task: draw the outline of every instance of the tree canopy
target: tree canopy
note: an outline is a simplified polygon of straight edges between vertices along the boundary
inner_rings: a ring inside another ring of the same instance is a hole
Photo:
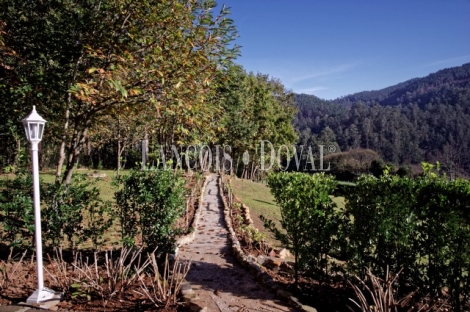
[[[274,143],[294,143],[296,138],[291,122],[294,114],[293,95],[277,80],[266,75],[246,73],[242,68],[234,64],[234,59],[240,54],[239,47],[232,41],[238,36],[229,9],[224,6],[215,14],[216,3],[212,0],[167,1],[147,0],[140,1],[120,0],[61,0],[27,1],[1,0],[0,5],[0,87],[2,123],[0,129],[4,143],[0,158],[2,167],[12,164],[18,166],[24,152],[24,135],[19,122],[35,104],[39,112],[48,122],[42,145],[43,160],[50,166],[56,166],[56,181],[69,183],[76,164],[92,163],[95,154],[113,154],[114,166],[121,167],[121,157],[141,139],[150,139],[152,146],[160,145],[168,153],[173,145],[231,144],[237,153],[252,148],[261,140],[270,140]]]

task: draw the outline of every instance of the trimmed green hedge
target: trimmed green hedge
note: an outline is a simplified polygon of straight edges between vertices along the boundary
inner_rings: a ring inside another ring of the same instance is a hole
[[[415,179],[391,175],[387,172],[379,178],[369,175],[360,176],[345,192],[346,205],[344,210],[336,208],[329,197],[323,193],[334,194],[335,182],[323,174],[280,173],[270,177],[268,183],[283,213],[281,223],[284,228],[298,258],[300,272],[304,274],[328,273],[325,253],[345,261],[345,265],[330,267],[333,271],[340,270],[344,273],[364,277],[366,268],[370,268],[373,274],[384,277],[387,266],[393,273],[403,269],[400,279],[403,291],[419,288],[423,295],[440,296],[444,290],[448,290],[455,311],[462,311],[469,302],[470,284],[470,181],[460,179],[452,181],[436,173],[431,165],[425,165],[425,174]],[[293,244],[299,239],[297,247]]]

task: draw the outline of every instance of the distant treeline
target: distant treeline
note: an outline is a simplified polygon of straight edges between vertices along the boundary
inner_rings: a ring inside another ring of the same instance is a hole
[[[403,165],[417,164],[423,161],[433,162],[440,161],[443,170],[456,175],[464,175],[470,168],[470,63],[458,67],[442,70],[423,78],[417,78],[377,91],[370,91],[353,94],[331,101],[323,100],[312,95],[296,94],[295,99],[298,111],[294,124],[299,133],[299,144],[337,144],[342,152],[359,148],[375,150],[386,162]]]

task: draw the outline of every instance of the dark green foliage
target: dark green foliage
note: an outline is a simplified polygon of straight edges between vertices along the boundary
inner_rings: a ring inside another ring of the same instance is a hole
[[[110,215],[110,203],[102,201],[99,197],[99,190],[83,175],[78,175],[73,178],[72,184],[68,185],[41,182],[41,213],[43,240],[46,245],[49,241],[53,246],[61,246],[65,244],[72,248],[79,244],[90,240],[95,248],[99,245],[104,232],[109,229],[113,221]],[[32,175],[21,172],[12,180],[0,180],[2,190],[0,194],[0,215],[2,219],[3,226],[2,241],[12,245],[27,245],[32,246],[31,242],[34,236],[34,220]]]
[[[338,231],[340,223],[339,218],[340,214],[335,211],[336,206],[329,195],[334,191],[336,184],[333,178],[322,173],[311,175],[300,173],[281,173],[269,175],[268,184],[277,202],[281,208],[281,224],[285,234],[275,229],[272,222],[263,218],[266,227],[271,230],[281,241],[293,251],[295,259],[296,282],[299,269],[304,269],[323,279],[324,273],[328,271],[328,254],[334,246],[336,239],[335,235]]]
[[[281,224],[285,232],[276,229],[273,221],[265,220],[265,226],[273,231],[278,239],[291,249],[296,258],[296,269],[301,274],[315,273],[320,279],[324,273],[328,274],[328,256],[345,261],[344,272],[364,278],[367,268],[376,276],[384,277],[387,269],[395,273],[401,271],[398,291],[404,294],[418,288],[422,295],[439,296],[448,291],[454,311],[466,311],[470,303],[470,281],[469,277],[470,267],[470,182],[462,179],[452,180],[438,171],[441,167],[423,163],[424,175],[414,178],[390,174],[387,168],[381,176],[362,175],[352,184],[341,186],[346,200],[345,210],[337,209],[328,195],[335,194],[337,183],[328,176],[284,173],[269,176],[268,183],[281,209],[282,217]]]
[[[470,282],[468,278],[468,272],[470,272],[470,252],[468,248],[470,244],[470,183],[466,180],[458,179],[454,181],[449,181],[441,177],[425,172],[424,176],[418,180],[416,208],[420,222],[418,224],[415,250],[423,261],[421,261],[420,268],[425,278],[421,282],[423,287],[432,294],[439,294],[443,287],[449,287],[455,311],[462,311],[464,302],[469,300],[470,288]]]
[[[357,93],[332,101],[322,100],[314,96],[302,94],[294,96],[299,111],[293,123],[300,134],[300,144],[316,144],[315,139],[327,127],[332,130],[342,151],[358,148],[373,149],[387,162],[398,164],[418,164],[422,161],[441,161],[443,171],[464,177],[470,168],[470,147],[468,138],[470,135],[470,64],[465,64],[459,67],[449,68],[419,79],[415,79],[378,91]]]
[[[31,243],[34,233],[34,208],[33,210],[32,178],[31,174],[20,172],[14,179],[0,180],[0,216],[3,227],[1,235],[1,241],[11,246],[16,246]]]
[[[159,252],[168,252],[173,251],[175,242],[175,237],[178,233],[173,227],[175,221],[184,211],[185,196],[184,181],[181,177],[175,174],[172,171],[163,170],[159,171],[131,171],[130,174],[122,177],[117,181],[122,188],[115,193],[117,207],[115,212],[120,223],[123,243],[128,246],[139,244],[152,250],[158,248]],[[139,236],[141,239],[141,243],[136,241]]]
[[[87,179],[85,175],[75,175],[71,184],[68,185],[57,183],[42,184],[45,185],[41,191],[41,196],[46,206],[42,209],[43,231],[46,239],[51,241],[53,246],[61,246],[65,241],[72,248],[90,239],[95,249],[100,243],[103,235],[107,229],[109,229],[113,221],[110,215],[111,205],[109,202],[103,202],[99,197],[99,190]]]
[[[361,277],[365,276],[365,268],[369,268],[379,276],[384,276],[387,266],[393,272],[397,272],[404,267],[402,281],[409,277],[411,272],[413,279],[417,272],[413,271],[416,267],[416,256],[414,252],[413,235],[415,234],[418,218],[413,205],[415,201],[414,190],[414,180],[385,174],[379,178],[369,175],[361,176],[356,182],[356,186],[350,189],[350,193],[346,195],[347,201],[346,208],[347,216],[350,221],[350,226],[348,232],[349,261],[348,266],[355,274],[359,273]]]
[[[446,176],[440,176],[432,171],[433,165],[424,164],[424,175],[415,179],[406,177],[393,176],[387,173],[379,178],[371,176],[361,176],[346,196],[347,202],[346,209],[350,222],[350,226],[347,232],[349,250],[348,269],[353,274],[364,275],[364,268],[370,268],[377,276],[383,276],[387,265],[393,273],[403,269],[400,279],[403,285],[419,287],[424,295],[440,296],[445,287],[449,288],[454,311],[462,311],[465,303],[468,305],[470,285],[467,275],[470,270],[470,253],[467,247],[470,243],[470,219],[468,211],[470,206],[470,182],[460,179],[451,182]]]
[[[375,160],[371,162],[370,169],[369,169],[371,174],[377,177],[381,176],[386,168],[386,167],[385,163],[381,160]],[[401,176],[402,175],[398,173],[398,171],[397,170],[397,174]]]

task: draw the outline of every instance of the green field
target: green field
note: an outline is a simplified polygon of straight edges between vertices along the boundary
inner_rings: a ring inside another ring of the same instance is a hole
[[[264,183],[253,182],[249,180],[239,179],[235,177],[231,181],[231,185],[234,193],[238,198],[239,200],[250,208],[250,216],[254,223],[254,225],[258,230],[266,235],[268,243],[273,246],[279,247],[281,246],[280,242],[276,241],[271,233],[263,227],[263,223],[258,216],[262,215],[268,219],[272,220],[281,228],[279,220],[281,219],[281,214],[280,209],[275,202],[275,200],[268,187]]]
[[[250,208],[250,216],[253,220],[256,228],[267,235],[269,244],[273,243],[276,246],[280,246],[280,242],[276,241],[272,236],[270,232],[264,228],[259,216],[262,215],[269,219],[273,220],[277,224],[279,229],[281,229],[281,223],[280,225],[281,215],[280,208],[276,203],[274,197],[271,193],[269,187],[265,184],[237,178],[233,178],[231,181],[232,188],[235,195],[246,205]],[[333,200],[339,208],[343,208],[345,204],[344,197],[333,197]]]
[[[114,202],[114,193],[116,190],[111,184],[112,179],[116,176],[117,170],[101,170],[98,172],[106,174],[106,177],[102,178],[95,178],[89,177],[90,181],[94,181],[96,186],[99,190],[101,199],[105,201],[110,201]],[[53,183],[55,179],[55,173],[52,169],[47,171],[40,172],[40,182]],[[77,169],[73,174],[86,174],[88,175],[94,173],[94,170],[82,169]],[[1,174],[0,179],[14,179],[16,175],[12,174]],[[125,173],[129,171],[121,171],[121,175]]]
[[[111,185],[112,180],[117,174],[117,170],[100,170],[99,173],[106,174],[106,177],[101,178],[97,178],[89,177],[89,180],[94,181],[96,186],[99,190],[101,199],[105,201],[110,201],[114,203],[114,193],[117,189]],[[46,172],[40,173],[40,178],[45,182],[54,182],[55,175],[53,171]],[[77,169],[73,174],[85,174],[90,175],[95,172],[94,170],[82,169]],[[120,174],[125,175],[128,171],[121,170]]]
[[[232,186],[234,194],[245,204],[250,208],[251,214],[257,216],[261,214],[270,219],[279,220],[281,219],[280,209],[277,205],[273,196],[270,192],[270,188],[265,185],[266,184],[235,178],[232,181]]]

